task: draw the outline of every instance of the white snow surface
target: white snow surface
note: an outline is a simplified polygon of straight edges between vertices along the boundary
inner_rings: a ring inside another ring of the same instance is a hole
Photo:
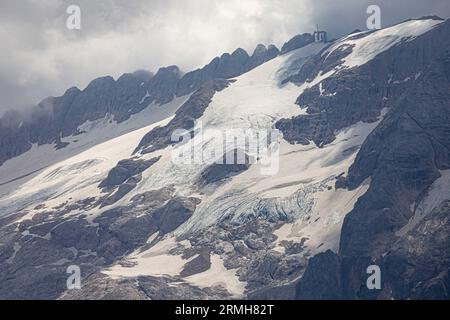
[[[305,239],[304,245],[308,254],[314,255],[327,250],[338,252],[340,236],[343,221],[347,213],[351,211],[359,197],[365,194],[370,185],[370,180],[367,180],[359,187],[351,191],[342,189],[334,190],[330,190],[324,189],[311,195],[313,199],[313,205],[307,215],[303,216],[294,222],[285,224],[273,233],[277,236],[274,251],[284,252],[284,248],[281,243],[283,241],[289,241],[300,242]]]
[[[241,129],[246,128],[261,128],[273,125],[276,121],[282,118],[287,118],[305,113],[294,103],[301,92],[298,87],[290,82],[281,86],[280,82],[286,70],[290,70],[295,62],[296,71],[303,65],[297,61],[305,62],[304,58],[309,57],[317,53],[327,45],[320,43],[314,43],[282,56],[280,56],[260,66],[237,78],[235,83],[225,90],[218,92],[200,120],[204,126],[212,126],[217,129],[223,127],[227,129],[237,128]]]
[[[427,32],[443,21],[440,20],[425,19],[421,20],[410,20],[393,26],[388,28],[382,29],[372,32],[368,31],[352,34],[338,41],[322,54],[328,56],[336,50],[342,50],[352,46],[352,52],[344,58],[340,68],[351,68],[362,65],[371,60],[381,53],[389,49],[403,41],[408,41]]]
[[[318,193],[323,192],[336,175],[347,171],[354,159],[358,147],[376,126],[378,122],[370,124],[360,123],[338,133],[336,141],[320,149],[313,144],[306,146],[290,145],[283,140],[280,146],[280,165],[278,173],[272,176],[261,176],[260,164],[253,165],[245,172],[231,179],[227,183],[211,193],[199,195],[193,186],[201,173],[209,164],[178,165],[171,161],[172,146],[144,157],[148,158],[161,155],[162,159],[142,174],[142,180],[135,189],[112,206],[124,205],[136,194],[173,185],[180,195],[201,197],[202,201],[189,221],[176,230],[176,235],[210,226],[227,217],[236,222],[243,222],[264,208],[268,218],[276,218],[281,215],[291,220],[309,216],[317,203]],[[318,54],[327,44],[315,43],[274,59],[237,78],[229,87],[216,94],[200,120],[203,127],[203,140],[197,135],[193,143],[207,151],[214,148],[209,131],[214,130],[225,130],[234,128],[260,130],[270,130],[278,119],[300,115],[305,112],[294,103],[305,88],[317,84],[330,74],[320,75],[312,81],[299,87],[291,83],[280,85],[280,81],[288,74],[299,69],[309,56]],[[98,184],[118,161],[129,156],[142,137],[154,124],[100,144],[75,156],[47,168],[11,194],[0,199],[1,212],[12,212],[20,207],[29,209],[31,213],[39,211],[32,209],[37,205],[43,203],[49,208],[65,203],[100,195]],[[109,132],[98,128],[110,128],[109,120],[83,124],[87,136],[98,136],[97,130]],[[93,217],[101,213],[98,208],[85,213]],[[70,137],[71,145],[76,144],[77,137]]]
[[[40,173],[29,181],[18,187],[15,191],[0,199],[0,209],[3,215],[24,209],[30,211],[31,215],[40,211],[34,207],[44,204],[45,206],[44,210],[56,207],[67,202],[71,203],[91,197],[99,196],[101,191],[98,187],[99,183],[106,178],[109,171],[122,159],[130,157],[135,147],[146,133],[156,126],[167,124],[172,117],[167,119],[118,137],[97,145],[77,155],[62,161],[45,169]],[[23,218],[29,218],[28,215]]]
[[[197,254],[188,259],[183,259],[181,255],[173,255],[169,253],[170,250],[176,248],[178,244],[174,235],[168,235],[149,249],[142,252],[138,250],[123,259],[129,264],[130,262],[132,266],[124,266],[119,263],[101,272],[114,279],[129,278],[134,278],[140,276],[170,276],[174,277],[179,276],[186,263],[196,258]],[[244,292],[246,283],[239,280],[235,269],[225,269],[222,259],[219,255],[211,254],[211,265],[208,270],[183,278],[183,281],[195,286],[202,288],[214,287],[219,286],[227,290],[233,297],[238,298],[242,296]],[[189,247],[189,241],[184,241],[179,244]]]
[[[23,154],[7,161],[0,167],[0,199],[4,196],[12,192],[20,185],[34,177],[45,168],[69,158],[93,147],[98,144],[112,139],[170,117],[189,97],[189,95],[176,98],[167,104],[161,105],[151,104],[140,112],[131,116],[128,120],[118,123],[112,119],[112,115],[107,115],[105,118],[94,121],[88,121],[78,127],[80,131],[85,131],[85,133],[79,135],[63,138],[61,142],[67,142],[70,144],[64,148],[57,150],[54,145],[33,145],[31,149]]]

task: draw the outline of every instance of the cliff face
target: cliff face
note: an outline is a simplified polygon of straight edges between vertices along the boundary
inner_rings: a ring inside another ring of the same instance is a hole
[[[432,253],[449,245],[446,191],[442,186],[436,189],[435,183],[446,180],[450,164],[450,40],[448,36],[450,24],[447,20],[428,33],[397,46],[378,56],[370,62],[337,78],[331,78],[324,83],[323,87],[337,93],[333,97],[322,98],[319,93],[308,93],[308,97],[300,97],[299,102],[312,105],[312,113],[319,113],[321,118],[326,118],[331,129],[327,131],[305,129],[299,134],[315,136],[318,143],[334,140],[333,132],[350,122],[367,121],[384,108],[389,108],[387,115],[364,143],[347,175],[340,178],[337,186],[353,189],[370,177],[371,183],[369,190],[357,202],[354,208],[345,218],[341,235],[339,252],[316,256],[311,262],[311,266],[297,287],[297,298],[309,298],[314,291],[317,296],[335,289],[325,282],[315,288],[309,283],[322,272],[333,275],[333,279],[340,284],[341,290],[338,296],[343,299],[386,298],[400,299],[449,298],[448,283],[449,259],[443,252],[437,259]],[[365,288],[366,269],[369,264],[378,264],[382,269],[383,291],[370,291]],[[433,206],[421,211],[421,206],[437,193],[442,197]],[[299,126],[313,117],[308,115],[295,120]],[[354,111],[361,105],[367,106],[363,113]],[[328,263],[329,256],[340,263]]]

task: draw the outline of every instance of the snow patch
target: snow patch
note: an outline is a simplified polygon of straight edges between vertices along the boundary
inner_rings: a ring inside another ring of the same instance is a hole
[[[386,51],[402,41],[408,41],[427,32],[443,21],[439,20],[429,20],[412,20],[401,23],[388,28],[383,29],[372,32],[364,32],[356,34],[352,34],[340,40],[335,44],[323,53],[329,57],[335,50],[342,50],[351,46],[352,52],[344,58],[340,68],[351,68],[363,65],[371,60],[381,53]]]
[[[180,274],[186,262],[192,260],[195,256],[188,260],[184,260],[180,255],[170,255],[168,252],[177,246],[176,239],[173,237],[168,236],[157,243],[154,246],[147,250],[142,252],[139,249],[128,256],[125,261],[133,263],[134,265],[130,267],[123,266],[118,264],[102,271],[105,274],[115,279],[126,277],[151,276],[176,276]]]
[[[314,255],[318,253],[330,250],[337,252],[339,248],[340,235],[344,218],[353,209],[357,199],[366,193],[370,185],[370,179],[368,179],[357,188],[351,191],[343,189],[334,190],[334,189],[320,191],[314,194],[314,204],[310,213],[293,223],[283,225],[280,229],[276,230],[274,233],[278,238],[275,243],[275,250],[281,252],[285,251],[281,244],[282,240],[289,241],[300,242],[304,239],[304,244],[308,253]]]
[[[238,298],[243,296],[245,289],[245,282],[241,282],[238,277],[236,273],[238,269],[226,269],[220,256],[212,253],[211,258],[211,268],[201,273],[198,273],[185,278],[183,279],[187,282],[193,285],[197,286],[201,288],[209,288],[217,286],[220,286],[226,289],[234,298]]]

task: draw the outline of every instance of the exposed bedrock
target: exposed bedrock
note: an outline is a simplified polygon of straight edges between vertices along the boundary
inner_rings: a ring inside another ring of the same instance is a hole
[[[446,21],[431,31],[413,40],[392,48],[361,67],[344,71],[355,76],[326,80],[324,88],[333,92],[346,78],[345,87],[349,100],[348,104],[339,103],[340,89],[334,96],[325,98],[309,93],[310,97],[300,97],[299,101],[313,104],[311,113],[325,113],[324,117],[334,120],[327,125],[333,129],[359,121],[367,121],[384,107],[389,106],[389,112],[364,143],[346,177],[340,179],[338,186],[353,189],[370,176],[371,180],[370,188],[357,202],[354,208],[345,218],[341,234],[339,254],[318,255],[310,261],[310,265],[297,286],[297,298],[303,298],[324,296],[329,292],[336,292],[333,298],[358,299],[390,298],[401,299],[448,298],[448,272],[450,265],[444,247],[448,245],[448,205],[441,203],[413,228],[404,234],[398,233],[410,220],[416,212],[416,204],[430,192],[430,186],[441,176],[441,172],[450,168],[450,39],[450,21]],[[367,277],[366,268],[372,264],[381,265],[383,285],[381,290],[368,290],[365,284]],[[289,134],[296,139],[311,138],[319,144],[325,142],[318,130],[303,129]],[[382,75],[396,74],[396,78],[406,80],[396,84],[382,79]],[[368,76],[372,84],[365,89],[361,88],[358,83]],[[311,114],[293,120],[297,125],[311,120]],[[367,107],[369,112],[352,111],[362,106]],[[321,284],[314,288],[309,284],[315,279]],[[317,280],[331,277],[330,285],[325,281]],[[340,283],[341,289],[337,292],[334,283]],[[284,129],[290,120],[285,120]],[[332,134],[325,136],[333,140]],[[381,98],[385,93],[387,99]]]

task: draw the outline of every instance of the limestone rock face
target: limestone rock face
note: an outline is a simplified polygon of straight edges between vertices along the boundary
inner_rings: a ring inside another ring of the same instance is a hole
[[[305,34],[297,35],[295,36],[283,45],[281,49],[281,54],[284,54],[296,49],[303,47],[313,42],[314,42],[314,36],[308,33],[303,33]]]
[[[300,105],[308,105],[308,115],[281,121],[278,127],[286,132],[289,140],[307,144],[311,139],[320,146],[335,140],[335,131],[358,121],[372,121],[383,108],[389,108],[388,114],[364,143],[347,175],[337,186],[354,189],[367,178],[371,178],[371,186],[367,193],[359,199],[352,211],[346,216],[343,224],[338,255],[329,253],[330,258],[319,255],[312,259],[304,276],[297,286],[297,298],[308,298],[322,296],[336,289],[336,283],[340,283],[342,290],[333,298],[354,299],[368,299],[383,298],[406,299],[449,298],[449,293],[445,286],[448,281],[448,263],[446,255],[439,254],[439,259],[428,258],[425,263],[425,253],[448,244],[448,219],[444,216],[449,206],[444,202],[406,234],[398,233],[413,217],[417,209],[412,208],[410,203],[418,203],[422,197],[428,193],[432,184],[441,176],[441,171],[450,169],[450,111],[449,107],[450,41],[447,35],[450,30],[450,22],[446,22],[411,42],[392,48],[361,67],[344,71],[342,76],[332,77],[323,83],[321,90],[337,93],[332,96],[322,95],[315,86],[298,98]],[[382,268],[383,290],[369,291],[364,284],[367,278],[366,267],[375,263]],[[413,82],[389,80],[390,70],[396,70],[396,77],[407,79],[407,74],[417,75]],[[331,271],[335,281],[325,281],[315,288],[309,285],[312,280],[327,279]]]
[[[246,64],[246,69],[250,70],[274,58],[280,54],[280,50],[273,45],[269,45],[268,47],[264,46],[266,45],[258,44],[253,53],[249,58]]]
[[[338,300],[343,298],[343,290],[341,282],[341,262],[339,256],[331,251],[326,251],[326,252],[319,254],[311,259],[308,264],[308,267],[303,276],[296,286],[296,298],[303,300]]]

